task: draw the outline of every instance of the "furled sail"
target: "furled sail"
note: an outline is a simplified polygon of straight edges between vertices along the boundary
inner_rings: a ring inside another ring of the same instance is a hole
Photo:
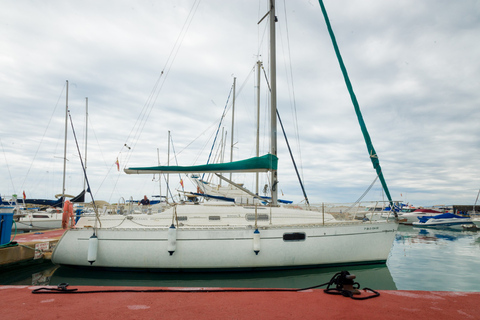
[[[278,158],[272,154],[268,154],[260,157],[255,157],[243,160],[231,162],[189,166],[164,166],[142,167],[133,167],[124,169],[124,172],[128,174],[140,174],[163,173],[213,173],[236,172],[265,172],[277,169]]]
[[[366,127],[363,117],[361,113],[360,108],[351,83],[344,63],[342,58],[333,32],[326,10],[322,0],[319,0],[319,3],[326,22],[328,31],[343,75],[348,90],[356,113],[359,124],[365,140],[372,164],[379,178],[385,193],[387,197],[392,208],[394,205],[387,185],[383,175],[378,156],[374,148],[369,134]]]

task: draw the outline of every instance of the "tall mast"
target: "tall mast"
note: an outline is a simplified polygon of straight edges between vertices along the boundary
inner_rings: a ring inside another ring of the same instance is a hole
[[[84,168],[86,172],[87,166],[87,149],[88,131],[88,97],[86,97],[86,108],[85,131],[85,149]],[[84,177],[84,191],[86,188],[86,177]]]
[[[224,132],[224,127],[222,127],[221,140],[220,144],[220,148],[219,163],[223,163],[224,161],[224,157],[226,140],[226,136]],[[222,181],[220,178],[219,183],[220,187],[222,185]]]
[[[64,147],[64,154],[63,177],[62,196],[61,194],[62,200],[62,208],[65,198],[66,191],[65,188],[66,168],[66,163],[67,159],[66,155],[67,149],[67,133],[68,113],[68,91],[69,87],[68,84],[68,80],[66,80],[66,99],[65,120],[65,126]]]
[[[261,71],[262,63],[261,61],[257,61],[257,119],[256,146],[256,156],[259,157],[259,149],[260,121],[260,87]],[[259,189],[259,174],[257,171],[256,176],[256,187],[255,191],[256,195],[258,195]]]
[[[234,77],[233,86],[233,93],[232,112],[232,118],[231,133],[231,137],[230,156],[230,162],[233,162],[233,158],[234,138],[234,123],[235,109],[236,89],[236,77]],[[230,180],[232,180],[232,173],[230,173]]]
[[[162,192],[161,185],[161,181],[162,175],[163,174],[159,173],[159,187],[160,203],[161,201]],[[160,163],[159,148],[157,148],[157,158],[158,166],[162,165]]]
[[[275,24],[276,20],[275,9],[275,0],[269,0],[270,2],[270,45],[270,64],[271,98],[271,141],[271,151],[270,153],[276,157],[277,155],[277,138],[276,117],[277,99],[276,76],[276,41]],[[272,170],[271,179],[271,188],[272,206],[276,206],[278,197],[277,188],[277,169]]]
[[[170,131],[168,131],[168,142],[167,159],[167,166],[171,165],[170,164]],[[169,185],[169,175],[167,172],[167,184],[166,199],[167,204],[168,202],[168,194],[170,186]]]

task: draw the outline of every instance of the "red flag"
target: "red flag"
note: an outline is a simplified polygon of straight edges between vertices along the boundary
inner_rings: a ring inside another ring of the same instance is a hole
[[[119,171],[119,162],[117,157],[115,164],[116,162],[117,167],[117,171]]]
[[[180,183],[183,189],[184,187],[183,181],[181,178]]]
[[[23,199],[26,199],[26,195],[24,190],[23,193]]]

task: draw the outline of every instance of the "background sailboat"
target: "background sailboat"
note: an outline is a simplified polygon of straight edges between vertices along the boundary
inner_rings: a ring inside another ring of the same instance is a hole
[[[63,162],[62,187],[62,193],[55,195],[56,200],[48,199],[41,199],[27,198],[23,192],[24,198],[17,203],[18,210],[23,209],[12,227],[12,230],[28,231],[60,228],[62,227],[63,211],[64,202],[68,199],[71,203],[85,203],[85,187],[78,195],[74,196],[66,194],[66,190],[65,185],[66,181],[67,161],[67,144],[69,101],[69,84],[67,79],[66,83],[65,108],[65,124],[64,139]],[[88,98],[86,101],[86,113],[88,116]],[[87,144],[85,142],[85,148],[87,148]],[[26,210],[29,207],[33,209]]]

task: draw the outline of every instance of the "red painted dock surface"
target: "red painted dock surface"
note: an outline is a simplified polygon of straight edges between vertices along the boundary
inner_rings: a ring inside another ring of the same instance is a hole
[[[44,242],[58,240],[63,234],[66,230],[67,229],[53,229],[55,230],[38,231],[34,231],[27,233],[22,233],[18,234],[13,237],[13,232],[11,238],[15,241],[19,243],[40,242]]]
[[[473,293],[438,291],[434,292],[418,291],[398,291],[380,290],[380,296],[369,300],[355,300],[338,295],[330,295],[319,289],[296,292],[137,292],[120,292],[69,294],[32,294],[32,290],[39,287],[17,286],[0,286],[0,305],[1,319],[117,319],[284,319],[403,319],[437,319],[480,319],[480,292]],[[78,286],[79,291],[102,290],[154,290],[160,288],[120,287],[102,287]],[[176,290],[201,290],[201,288],[169,288]]]

